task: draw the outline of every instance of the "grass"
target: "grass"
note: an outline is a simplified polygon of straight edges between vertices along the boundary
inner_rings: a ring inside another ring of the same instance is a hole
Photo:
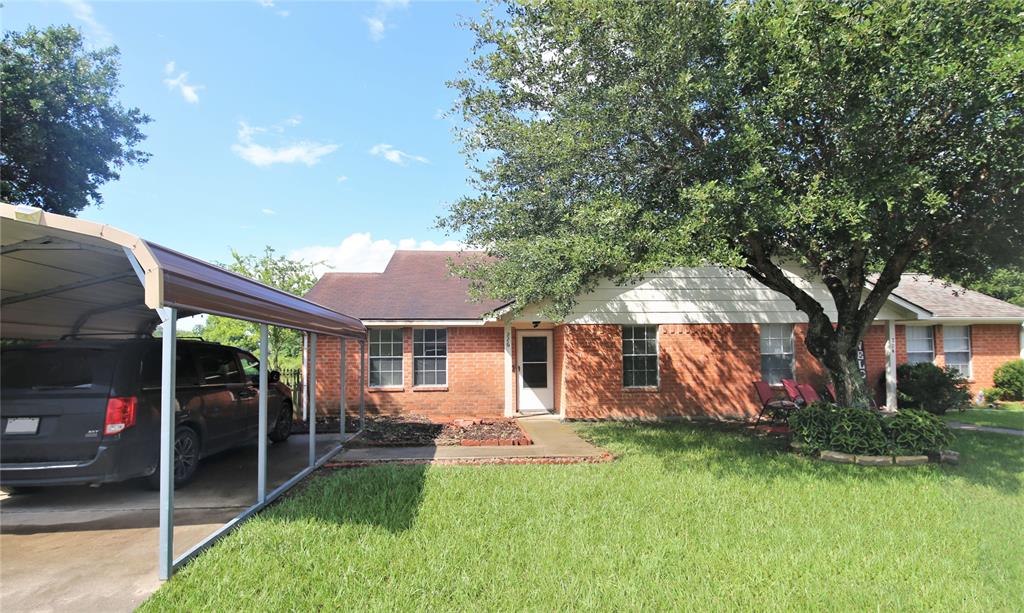
[[[1014,403],[1001,403],[998,408],[974,409],[969,409],[963,412],[949,412],[942,417],[947,421],[955,421],[983,426],[1008,428],[1024,430],[1024,403],[1018,402]]]
[[[302,491],[251,520],[182,571],[144,603],[142,611],[259,610],[624,610],[899,610],[1024,611],[1024,491],[1024,447],[1016,436],[960,432],[954,447],[963,453],[962,465],[876,468],[827,464],[785,453],[780,444],[709,426],[600,424],[579,427],[582,434],[622,457],[610,464],[557,466],[381,466],[337,471],[312,479]]]

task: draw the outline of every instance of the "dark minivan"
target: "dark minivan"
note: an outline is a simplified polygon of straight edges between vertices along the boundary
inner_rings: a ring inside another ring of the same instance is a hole
[[[153,487],[158,479],[161,348],[160,338],[107,340],[75,339],[5,347],[0,355],[0,486],[9,491],[35,486],[108,483],[146,476]],[[201,341],[179,340],[177,347],[176,423],[174,481],[177,487],[191,480],[202,457],[257,440],[258,433],[259,361],[245,350]],[[275,442],[286,440],[291,432],[293,412],[290,389],[281,382],[278,373],[271,372],[268,402],[268,437]]]

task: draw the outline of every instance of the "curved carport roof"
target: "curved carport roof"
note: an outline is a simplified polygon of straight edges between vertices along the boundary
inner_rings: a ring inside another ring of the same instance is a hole
[[[364,339],[367,329],[356,319],[107,225],[0,203],[0,243],[2,250],[0,301],[2,308],[2,333],[5,338],[54,338],[74,334],[147,334],[160,322],[154,310],[169,307],[177,308],[180,316],[208,313],[334,336]]]

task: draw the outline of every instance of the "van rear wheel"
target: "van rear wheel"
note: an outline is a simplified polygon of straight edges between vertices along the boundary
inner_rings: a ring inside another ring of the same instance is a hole
[[[188,426],[178,426],[175,430],[174,459],[174,485],[175,489],[183,486],[192,480],[198,467],[200,456],[200,442],[199,437],[195,430]],[[159,468],[147,478],[147,485],[153,489],[159,489],[160,483],[160,472]]]
[[[273,429],[269,434],[269,439],[275,443],[285,441],[290,436],[293,423],[293,408],[290,402],[284,402]]]

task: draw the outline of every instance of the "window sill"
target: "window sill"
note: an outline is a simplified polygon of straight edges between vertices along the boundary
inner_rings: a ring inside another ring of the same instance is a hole
[[[650,386],[628,387],[623,386],[622,390],[626,392],[634,392],[645,393],[643,392],[651,393],[660,391],[660,386]]]
[[[439,386],[414,386],[412,389],[413,392],[448,392],[448,386]]]
[[[368,387],[366,389],[368,393],[380,393],[397,392],[401,392],[405,391],[404,386],[375,387],[366,386]]]

